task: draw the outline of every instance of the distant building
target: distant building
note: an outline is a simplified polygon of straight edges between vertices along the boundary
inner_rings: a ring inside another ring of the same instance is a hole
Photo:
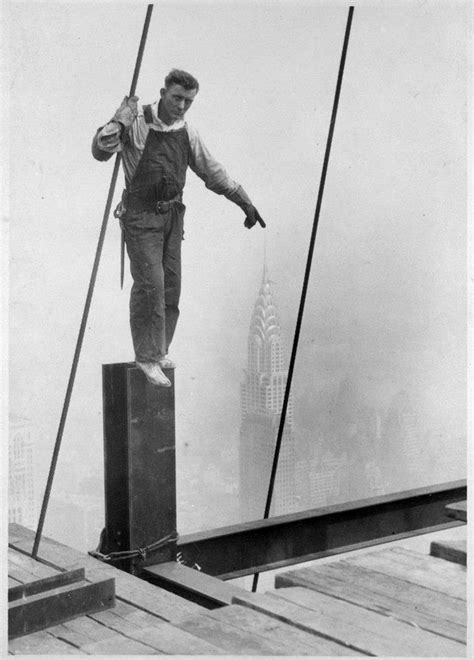
[[[385,461],[384,468],[392,489],[404,489],[416,487],[430,478],[430,474],[426,472],[424,456],[423,436],[419,427],[417,415],[407,391],[400,391],[393,397],[383,425],[383,448]]]
[[[259,519],[263,517],[267,495],[287,378],[284,362],[280,323],[273,297],[267,271],[265,266],[261,285],[252,315],[248,340],[248,360],[244,380],[241,386],[241,406],[242,418],[240,432],[240,499],[242,520]],[[293,428],[293,408],[291,397],[288,407],[272,501],[271,515],[278,515],[295,510],[295,458]]]
[[[34,443],[32,437],[32,429],[29,420],[10,414],[9,423],[10,430],[9,443],[9,497],[8,501],[9,515],[9,522],[15,522],[31,529],[35,529],[36,523],[36,510],[33,461],[34,451]]]
[[[309,482],[310,494],[309,508],[314,508],[333,504],[338,498],[340,493],[341,477],[341,473],[344,462],[344,458],[339,455],[334,455],[331,451],[326,450],[320,459],[313,458],[310,462]]]
[[[386,494],[387,490],[386,483],[379,465],[375,461],[371,461],[366,463],[365,472],[369,490],[368,496],[378,496]]]

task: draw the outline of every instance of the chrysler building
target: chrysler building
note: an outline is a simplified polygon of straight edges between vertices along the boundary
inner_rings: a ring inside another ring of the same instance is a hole
[[[240,432],[240,497],[241,515],[243,521],[262,519],[264,512],[287,378],[287,371],[285,367],[280,323],[265,265],[262,281],[252,315],[248,340],[248,363],[241,389],[241,408],[242,418]],[[292,400],[290,396],[286,417],[272,502],[271,515],[279,515],[293,511],[295,507],[295,471]]]

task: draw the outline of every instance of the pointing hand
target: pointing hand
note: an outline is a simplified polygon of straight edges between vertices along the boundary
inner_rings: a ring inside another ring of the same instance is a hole
[[[255,206],[250,205],[245,209],[246,217],[244,222],[244,226],[250,230],[257,222],[265,229],[266,225]]]

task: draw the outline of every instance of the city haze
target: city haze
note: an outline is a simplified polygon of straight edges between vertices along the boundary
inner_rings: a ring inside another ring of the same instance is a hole
[[[415,486],[434,476],[440,481],[465,477],[466,395],[466,260],[467,138],[469,3],[428,2],[358,3],[356,7],[293,385],[295,444],[300,454],[329,441],[323,431],[338,420],[336,401],[342,384],[347,383],[360,407],[369,407],[387,421],[394,401],[405,401],[416,420],[416,442],[424,447]],[[251,316],[266,260],[289,358],[347,14],[345,3],[178,2],[155,5],[137,91],[143,104],[157,99],[165,74],[173,67],[188,69],[202,85],[188,118],[233,178],[243,185],[267,223],[267,229],[244,230],[241,209],[212,193],[189,171],[187,184],[181,315],[171,355],[177,364],[176,378],[179,532],[238,522],[239,435],[241,420],[240,387],[247,364],[247,342]],[[10,118],[9,240],[10,244],[10,413],[28,422],[35,449],[35,480],[38,503],[42,497],[90,275],[112,167],[92,160],[89,146],[96,128],[110,119],[129,87],[147,4],[19,2],[3,5],[9,32]],[[44,533],[89,549],[103,523],[101,364],[133,360],[128,321],[129,274],[122,292],[119,283],[119,228],[110,219]],[[77,534],[65,524],[83,506],[89,515]]]

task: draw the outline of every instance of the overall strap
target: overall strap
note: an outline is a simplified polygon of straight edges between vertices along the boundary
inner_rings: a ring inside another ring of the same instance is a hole
[[[143,112],[146,123],[149,124],[153,123],[153,117],[152,113],[151,106],[150,104],[143,106]]]
[[[147,104],[142,106],[143,113],[146,124],[153,124],[153,117],[151,108],[151,104]],[[142,159],[143,153],[141,155],[134,174],[126,187],[128,191],[135,178],[136,170],[138,169],[138,165]],[[148,137],[145,143],[145,147],[148,141]]]

